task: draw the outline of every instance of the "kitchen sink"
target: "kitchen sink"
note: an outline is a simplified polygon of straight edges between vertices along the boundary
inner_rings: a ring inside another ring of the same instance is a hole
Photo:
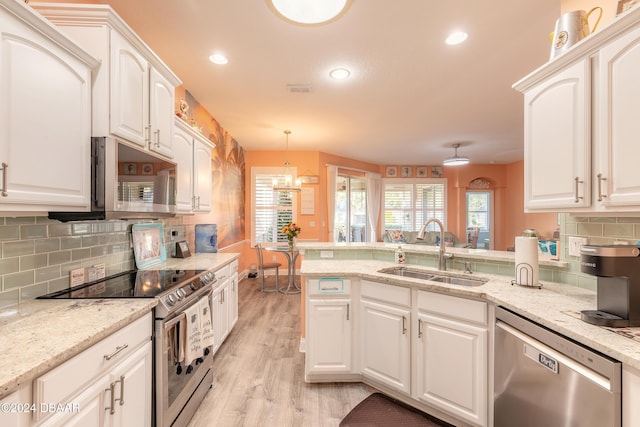
[[[450,275],[439,273],[434,273],[403,267],[392,267],[378,270],[378,272],[397,276],[413,278],[449,284],[465,286],[479,286],[485,284],[487,280],[478,278],[466,278]]]

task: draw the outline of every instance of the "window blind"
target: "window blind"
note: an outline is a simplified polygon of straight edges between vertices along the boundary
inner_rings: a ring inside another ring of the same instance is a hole
[[[292,193],[282,192],[275,192],[272,188],[272,182],[274,178],[284,179],[281,175],[275,174],[256,174],[254,180],[254,197],[255,203],[254,222],[255,237],[257,243],[266,242],[284,242],[287,240],[285,235],[281,231],[283,226],[293,221],[293,197]]]
[[[407,231],[418,231],[427,219],[436,218],[446,224],[446,186],[444,182],[415,183],[399,182],[385,182],[384,187],[384,229],[401,229]],[[438,228],[431,223],[427,231],[434,231]]]

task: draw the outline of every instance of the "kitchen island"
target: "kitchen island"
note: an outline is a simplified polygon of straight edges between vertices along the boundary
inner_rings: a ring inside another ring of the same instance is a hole
[[[304,278],[305,328],[306,334],[301,343],[306,352],[306,380],[311,382],[336,381],[363,381],[396,398],[458,425],[490,426],[493,422],[493,332],[496,306],[501,306],[562,335],[622,362],[623,412],[624,425],[633,425],[639,415],[630,402],[640,394],[640,342],[605,328],[585,323],[579,319],[579,311],[596,309],[596,293],[590,290],[542,279],[542,289],[512,285],[514,253],[447,248],[455,257],[447,262],[449,272],[438,271],[438,249],[403,245],[406,261],[402,267],[418,272],[467,278],[484,279],[486,283],[476,286],[456,285],[392,274],[390,270],[401,266],[393,261],[393,254],[398,244],[325,244],[300,243],[298,247],[306,253],[300,271]],[[568,265],[564,262],[545,259],[540,262],[542,268],[562,270]],[[472,264],[472,273],[465,273],[465,262]],[[501,274],[485,273],[481,266]]]

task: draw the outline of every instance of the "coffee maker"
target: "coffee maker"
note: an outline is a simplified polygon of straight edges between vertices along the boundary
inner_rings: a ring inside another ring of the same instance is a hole
[[[597,310],[586,310],[581,312],[581,319],[585,322],[601,326],[617,327],[640,326],[640,247],[635,245],[606,245],[602,246],[584,245],[581,249],[581,271],[597,277]]]

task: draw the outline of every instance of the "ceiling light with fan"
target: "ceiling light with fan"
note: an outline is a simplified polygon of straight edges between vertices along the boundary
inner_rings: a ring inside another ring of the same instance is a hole
[[[452,144],[452,146],[455,150],[454,156],[448,158],[443,161],[443,165],[446,166],[456,166],[465,165],[469,163],[469,158],[465,156],[459,156],[457,150],[462,144],[458,143],[454,143],[456,144]]]
[[[286,151],[284,167],[283,173],[281,179],[277,178],[273,178],[272,183],[272,187],[273,191],[280,192],[288,192],[301,191],[301,178],[296,178],[294,182],[293,176],[288,158],[289,136],[292,132],[289,130],[285,130],[284,133],[286,136]]]

